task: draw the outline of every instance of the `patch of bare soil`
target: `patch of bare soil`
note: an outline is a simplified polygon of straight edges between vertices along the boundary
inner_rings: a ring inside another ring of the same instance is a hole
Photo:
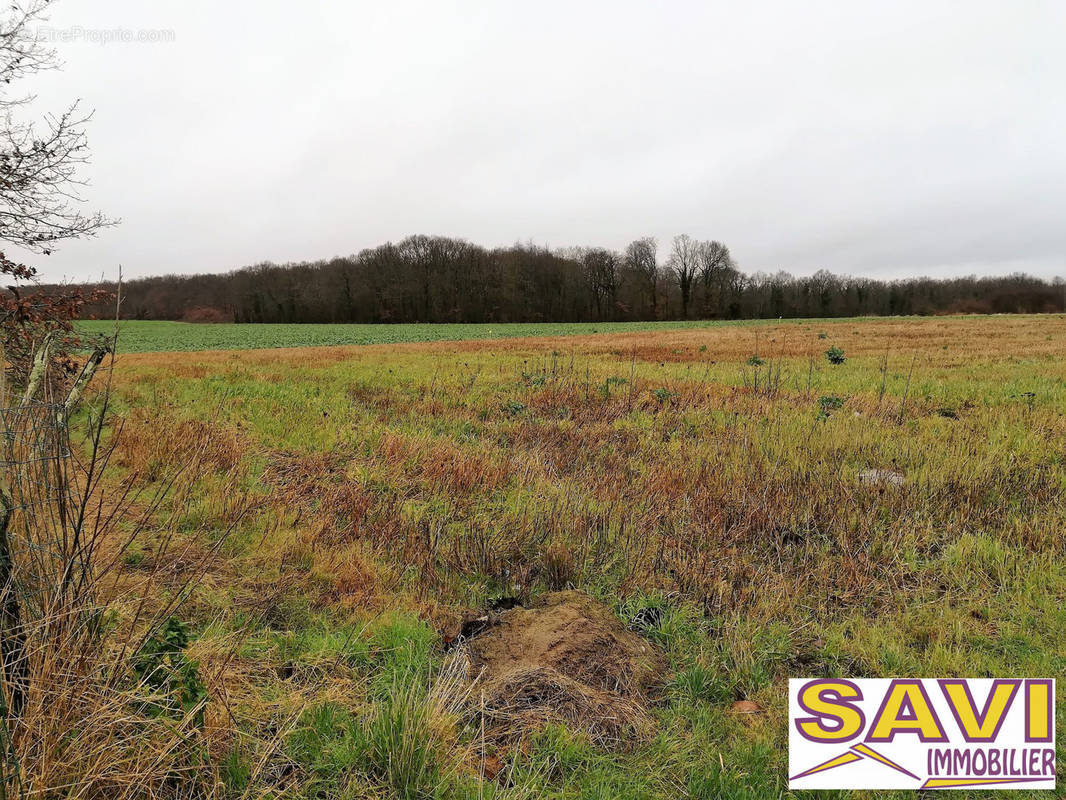
[[[625,628],[610,610],[580,591],[566,591],[546,595],[535,608],[515,608],[493,616],[488,628],[468,641],[469,675],[477,682],[469,697],[485,721],[486,737],[501,743],[516,743],[528,733],[550,723],[561,723],[572,729],[583,730],[601,745],[617,746],[649,736],[655,725],[646,705],[662,685],[667,662],[651,643]]]

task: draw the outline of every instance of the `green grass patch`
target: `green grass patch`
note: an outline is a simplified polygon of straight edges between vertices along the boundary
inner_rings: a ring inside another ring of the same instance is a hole
[[[699,329],[726,326],[766,324],[760,320],[571,323],[339,324],[222,323],[212,324],[151,320],[123,320],[120,324],[120,352],[146,352],[220,350],[352,345],[363,345],[607,334],[646,331]],[[77,329],[86,334],[113,334],[115,322],[106,320],[88,320],[77,323]],[[786,320],[785,323],[804,324],[812,320]]]

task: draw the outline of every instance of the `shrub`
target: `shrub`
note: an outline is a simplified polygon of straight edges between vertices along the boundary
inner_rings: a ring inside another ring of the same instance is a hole
[[[839,346],[833,346],[825,351],[825,356],[830,363],[836,365],[841,365],[845,363],[846,359],[844,352]]]
[[[143,711],[151,716],[166,715],[179,720],[191,713],[197,726],[203,726],[203,705],[208,694],[199,674],[198,662],[187,659],[184,651],[190,641],[185,623],[173,617],[169,617],[160,629],[151,634],[143,643],[133,661],[133,672],[137,679],[139,689],[148,693],[150,698],[143,706]]]
[[[660,387],[652,391],[652,395],[660,404],[664,404],[680,396],[676,393],[664,387]]]
[[[819,404],[822,409],[826,411],[838,410],[842,407],[844,400],[837,396],[832,395],[828,396],[823,396],[819,398]]]
[[[844,403],[843,399],[834,395],[824,396],[819,398],[819,419],[824,421],[835,411],[840,409]]]
[[[192,306],[186,310],[182,316],[182,321],[192,323],[207,323],[211,324],[228,323],[234,322],[233,316],[232,312],[227,312],[217,307],[209,306]]]
[[[516,416],[527,408],[526,404],[514,400],[506,402],[502,407],[502,410],[507,414],[511,416]]]

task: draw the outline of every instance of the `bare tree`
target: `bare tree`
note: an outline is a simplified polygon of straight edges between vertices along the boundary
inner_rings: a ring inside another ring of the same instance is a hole
[[[605,318],[612,287],[617,287],[613,313],[615,319],[681,318],[681,300],[673,258],[659,274],[654,315],[649,301],[651,256],[647,281],[633,266],[633,250],[629,247],[616,275],[609,258],[591,263],[608,267],[602,274],[585,262],[586,249],[552,250],[527,244],[490,250],[468,242],[432,237],[428,272],[420,272],[401,241],[328,261],[251,267],[223,275],[160,276],[124,282],[122,314],[129,319],[183,319],[192,311],[216,309],[240,322],[492,322],[593,321]],[[795,277],[784,271],[746,276],[723,259],[703,259],[690,288],[690,312],[694,315],[709,311],[726,318],[880,315],[927,313],[934,311],[977,313],[1062,312],[1066,298],[1063,283],[1022,276],[953,278],[942,282],[924,278],[886,282],[825,275]],[[22,306],[14,298],[9,311],[0,299],[0,321],[9,313],[29,322],[44,316],[56,316],[37,302],[41,295],[24,293]],[[116,304],[110,299],[70,308],[83,316],[113,315]],[[69,292],[72,287],[34,287],[45,293]],[[33,330],[26,345],[41,339]],[[5,344],[8,360],[17,348]],[[427,285],[430,303],[426,314]]]
[[[40,125],[20,118],[20,114],[33,99],[32,95],[11,94],[11,85],[18,80],[57,66],[54,52],[41,42],[33,26],[41,20],[52,0],[29,0],[12,6],[0,23],[0,240],[37,252],[49,253],[57,241],[91,235],[112,222],[98,212],[84,213],[76,208],[81,199],[76,192],[85,183],[78,178],[78,169],[87,159],[87,146],[84,128],[91,115],[81,111],[76,103],[57,115],[46,115]]]
[[[668,266],[675,276],[681,294],[682,310],[682,317],[687,318],[692,289],[699,267],[700,260],[699,253],[699,243],[693,240],[686,233],[674,237],[672,244],[672,251],[668,261]]]
[[[84,126],[90,115],[80,113],[76,103],[59,115],[46,115],[40,125],[21,118],[34,96],[12,92],[18,80],[58,66],[54,52],[42,43],[35,28],[52,0],[16,0],[0,18],[0,241],[47,255],[59,241],[90,235],[113,222],[99,214],[78,211],[78,169],[87,159]],[[52,366],[76,370],[69,356],[76,341],[71,324],[85,303],[102,301],[105,293],[66,287],[28,289],[8,286],[9,294],[0,298],[0,339],[8,371],[18,380],[27,378],[31,352],[44,334],[60,333],[50,350]],[[16,283],[36,283],[36,268],[16,262],[0,251],[0,274]],[[48,370],[51,376],[63,370]]]
[[[652,237],[645,237],[633,241],[627,247],[625,257],[627,268],[637,275],[646,289],[650,301],[651,319],[658,319],[658,309],[657,305],[658,285],[657,240]]]
[[[615,316],[619,281],[620,258],[617,253],[603,248],[591,248],[583,252],[582,259],[586,280],[592,292],[598,319],[608,319]]]
[[[733,283],[738,274],[728,247],[717,241],[706,241],[698,244],[699,273],[704,292],[706,307],[709,312],[726,313],[726,291]]]

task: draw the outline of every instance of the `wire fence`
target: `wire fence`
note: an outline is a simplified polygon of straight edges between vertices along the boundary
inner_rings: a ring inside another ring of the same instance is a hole
[[[6,584],[0,591],[16,593],[24,604],[46,603],[46,597],[54,591],[57,578],[69,571],[72,559],[77,559],[79,545],[75,521],[77,484],[63,406],[54,403],[30,402],[22,405],[0,409],[0,501],[3,525],[0,558],[6,561]]]

